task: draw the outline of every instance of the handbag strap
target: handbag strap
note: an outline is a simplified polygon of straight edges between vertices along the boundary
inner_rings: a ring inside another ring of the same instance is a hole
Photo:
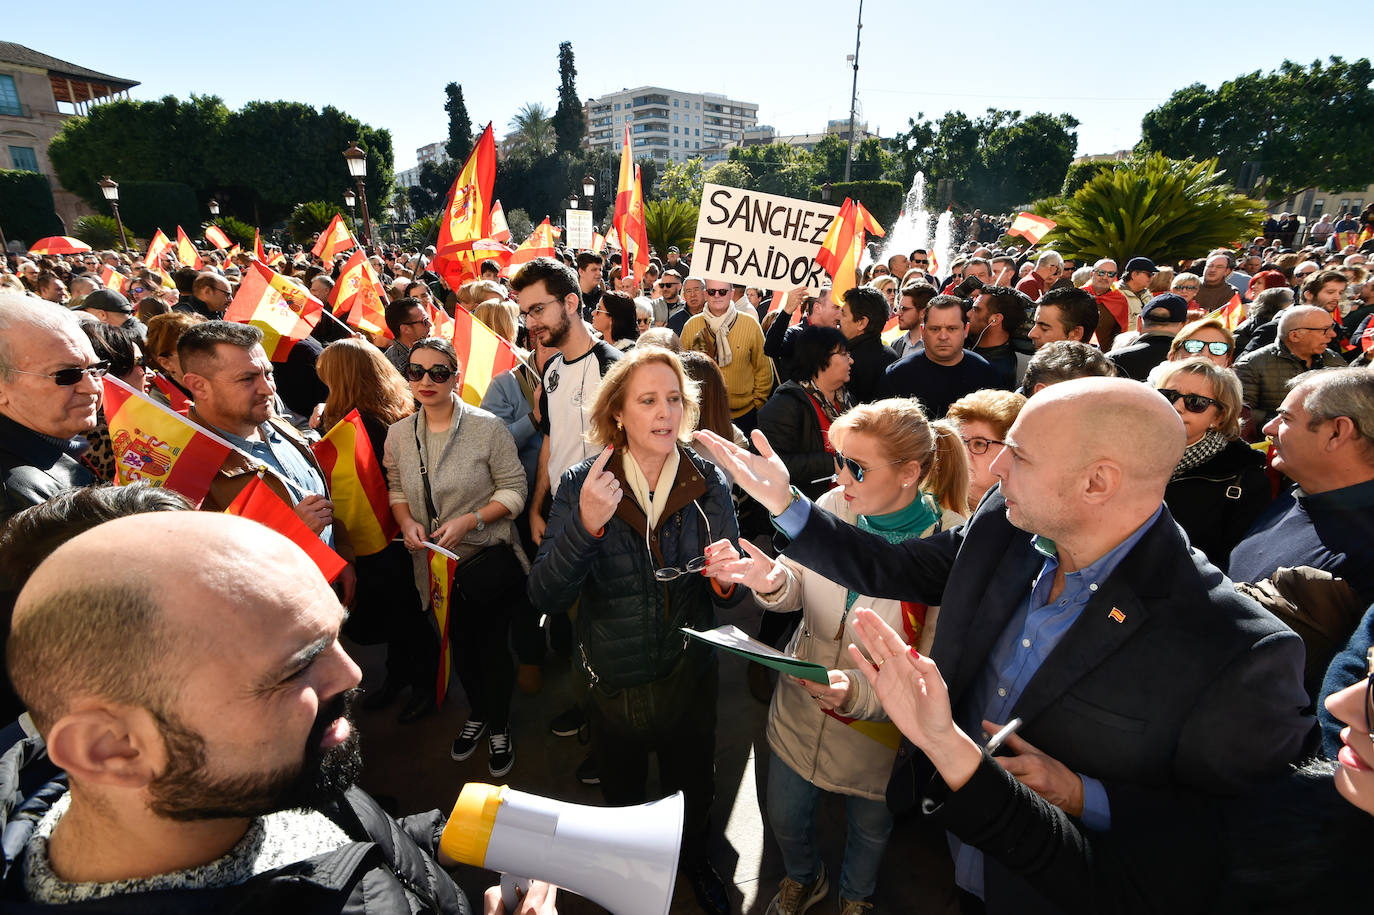
[[[424,410],[417,410],[414,415],[413,432],[417,449],[420,477],[423,485],[427,512],[429,517],[431,531],[439,522],[438,513],[433,501],[431,488],[424,456],[424,449],[418,433],[419,423]]]

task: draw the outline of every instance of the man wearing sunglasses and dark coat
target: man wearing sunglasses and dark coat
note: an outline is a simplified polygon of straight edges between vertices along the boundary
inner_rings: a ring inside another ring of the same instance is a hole
[[[1180,296],[1170,292],[1151,299],[1141,317],[1142,333],[1136,342],[1119,350],[1108,353],[1108,357],[1116,366],[1120,375],[1139,381],[1145,381],[1154,367],[1167,359],[1170,345],[1187,320],[1188,302]]]

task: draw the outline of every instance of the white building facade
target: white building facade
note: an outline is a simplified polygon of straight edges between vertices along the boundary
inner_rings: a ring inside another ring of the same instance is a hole
[[[664,162],[681,162],[693,158],[722,159],[729,148],[740,145],[746,132],[758,125],[758,105],[713,93],[693,93],[652,86],[645,86],[607,94],[587,101],[585,106],[588,128],[585,145],[593,149],[606,149],[617,155],[622,148],[625,126],[629,126],[635,155]]]

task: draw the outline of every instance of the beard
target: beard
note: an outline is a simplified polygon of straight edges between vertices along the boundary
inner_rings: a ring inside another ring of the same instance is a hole
[[[558,349],[566,342],[570,329],[571,322],[561,302],[558,303],[560,323],[556,324],[549,324],[545,325],[544,345],[551,348]]]
[[[252,772],[229,776],[207,774],[205,738],[173,717],[158,717],[168,756],[168,765],[163,773],[149,784],[150,809],[159,816],[178,821],[229,818],[254,817],[289,809],[315,809],[338,796],[354,783],[361,769],[360,741],[356,727],[352,727],[351,704],[360,691],[356,689],[337,695],[321,707],[306,742],[301,762],[266,772]],[[327,748],[320,747],[325,731],[341,716],[350,722],[350,734],[342,744]]]

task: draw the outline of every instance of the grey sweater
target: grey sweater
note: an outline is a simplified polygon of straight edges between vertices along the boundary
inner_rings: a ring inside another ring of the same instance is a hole
[[[438,456],[425,451],[424,458],[439,524],[479,509],[494,500],[505,506],[510,514],[469,535],[452,551],[465,560],[488,546],[500,542],[510,544],[522,565],[528,570],[528,562],[511,519],[523,509],[527,495],[526,477],[512,436],[501,419],[488,412],[464,403],[456,394],[452,427]],[[427,450],[429,439],[422,410],[392,425],[387,432],[383,462],[386,469],[391,504],[406,503],[413,518],[428,530],[432,529],[420,472],[420,453],[416,438]],[[415,555],[417,580],[425,583],[422,594],[428,589],[428,553]]]

